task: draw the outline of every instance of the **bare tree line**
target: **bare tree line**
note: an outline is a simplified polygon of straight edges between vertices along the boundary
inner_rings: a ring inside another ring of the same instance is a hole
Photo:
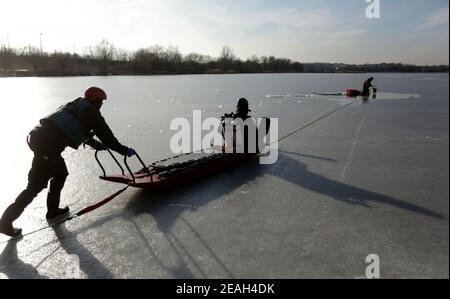
[[[81,75],[137,75],[160,74],[191,74],[214,73],[256,73],[297,72],[422,72],[448,72],[448,65],[440,66],[419,66],[389,63],[358,65],[323,63],[301,63],[285,58],[277,58],[273,56],[265,56],[259,57],[255,55],[244,60],[239,59],[230,47],[224,45],[218,58],[197,53],[181,54],[176,47],[164,48],[160,46],[153,46],[130,52],[124,49],[118,48],[107,40],[103,40],[96,45],[85,49],[83,55],[59,52],[47,53],[35,47],[30,46],[20,49],[11,48],[0,43],[0,76],[58,76]]]

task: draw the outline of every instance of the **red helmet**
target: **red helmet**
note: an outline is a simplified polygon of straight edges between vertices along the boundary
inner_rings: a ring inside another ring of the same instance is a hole
[[[96,87],[89,87],[85,92],[84,97],[90,101],[96,102],[100,102],[107,99],[107,95],[106,95],[105,91],[100,88]]]

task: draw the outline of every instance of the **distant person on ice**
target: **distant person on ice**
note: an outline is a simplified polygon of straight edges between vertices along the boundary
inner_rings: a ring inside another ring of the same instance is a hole
[[[372,82],[374,79],[373,77],[369,77],[363,84],[363,88],[361,96],[362,95],[364,97],[368,97],[370,94],[370,88],[373,88]]]
[[[50,181],[50,186],[47,198],[47,211],[46,218],[50,221],[69,212],[69,207],[59,208],[61,194],[68,172],[61,154],[67,146],[77,149],[81,144],[85,143],[97,150],[104,150],[108,148],[128,157],[135,155],[135,151],[121,144],[116,138],[100,113],[100,109],[107,96],[103,90],[97,87],[91,87],[86,90],[83,98],[79,98],[61,107],[54,113],[40,120],[40,124],[31,131],[28,137],[28,143],[30,148],[34,153],[31,170],[29,170],[27,187],[6,210],[0,220],[0,232],[12,237],[21,236],[21,229],[13,228],[12,223],[22,214],[24,210],[43,189],[47,188],[48,181]],[[94,134],[102,141],[100,142],[94,139]]]

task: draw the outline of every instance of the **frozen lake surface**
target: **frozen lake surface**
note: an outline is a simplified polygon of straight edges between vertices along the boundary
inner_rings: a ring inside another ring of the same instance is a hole
[[[374,74],[379,93],[377,99],[353,104],[280,143],[279,161],[274,165],[261,166],[252,162],[190,186],[157,194],[131,188],[103,208],[52,229],[46,229],[18,240],[7,242],[8,238],[0,235],[0,278],[357,278],[365,275],[366,256],[376,253],[380,257],[382,278],[449,277],[448,166],[448,108],[449,89],[448,74]],[[169,129],[170,121],[177,117],[191,118],[193,109],[201,110],[204,119],[233,111],[238,97],[249,99],[253,115],[279,118],[279,135],[283,136],[320,116],[337,109],[351,101],[344,97],[311,95],[314,91],[331,92],[360,87],[369,74],[243,74],[234,75],[38,78],[0,78],[2,108],[0,112],[2,182],[0,213],[6,208],[26,185],[32,154],[25,141],[27,135],[40,119],[68,101],[80,96],[86,87],[96,85],[105,89],[109,96],[101,111],[119,140],[136,149],[147,163],[170,156],[169,142],[174,132]],[[62,203],[75,211],[96,202],[122,187],[96,179],[101,172],[95,161],[92,150],[81,148],[77,151],[69,149],[63,153],[70,173],[62,194]],[[43,191],[14,224],[26,233],[46,226],[46,191]],[[107,170],[118,171],[105,154],[103,158]],[[73,269],[79,260],[79,271]]]

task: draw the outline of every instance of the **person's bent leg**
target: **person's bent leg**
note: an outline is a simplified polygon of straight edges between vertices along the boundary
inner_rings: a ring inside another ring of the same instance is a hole
[[[41,191],[47,187],[47,183],[49,178],[49,171],[51,170],[51,166],[41,157],[35,156],[33,160],[32,167],[29,173],[28,178],[28,185],[26,189],[19,194],[14,203],[9,206],[5,211],[2,216],[0,220],[0,232],[9,235],[13,233],[12,223],[22,214],[25,209]]]
[[[22,214],[25,209],[33,200],[38,194],[41,191],[45,188],[45,186],[41,187],[36,187],[31,185],[27,185],[29,186],[23,191],[19,195],[16,199],[14,203],[9,206],[5,211],[0,221],[2,223],[12,223]]]
[[[47,213],[46,218],[51,219],[57,217],[62,214],[69,212],[69,208],[59,208],[61,192],[64,186],[68,173],[66,165],[62,157],[57,163],[53,177],[50,181],[50,185],[49,192],[47,196]]]

